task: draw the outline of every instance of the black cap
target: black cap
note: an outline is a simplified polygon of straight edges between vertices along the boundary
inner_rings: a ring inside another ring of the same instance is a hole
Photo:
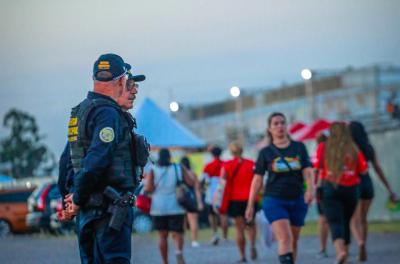
[[[140,82],[145,80],[146,79],[145,75],[132,75],[130,71],[128,73],[128,77],[129,81],[131,79],[135,81],[136,82]]]
[[[104,54],[99,57],[95,62],[93,68],[93,79],[95,80],[107,82],[108,81],[114,80],[128,72],[131,68],[130,64],[125,63],[121,57],[115,54]],[[111,73],[111,77],[99,77],[98,74],[100,72],[105,72],[103,71]]]

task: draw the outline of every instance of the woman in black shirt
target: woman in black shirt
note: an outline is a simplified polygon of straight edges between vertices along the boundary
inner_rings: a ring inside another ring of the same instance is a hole
[[[359,261],[366,261],[367,259],[366,243],[368,231],[367,215],[373,198],[374,198],[374,189],[371,177],[368,172],[367,174],[361,177],[361,182],[359,186],[360,197],[359,198],[358,208],[352,218],[351,227],[353,234],[357,241],[359,246]],[[350,121],[349,127],[353,140],[364,155],[367,161],[371,163],[375,172],[389,193],[389,197],[392,202],[396,202],[397,200],[396,194],[392,190],[389,183],[386,178],[376,155],[373,147],[369,140],[368,136],[362,123],[355,121]]]
[[[304,224],[304,220],[308,209],[308,205],[312,200],[314,195],[313,184],[313,172],[307,151],[303,143],[290,140],[288,135],[285,116],[281,113],[272,113],[268,119],[268,127],[267,132],[270,139],[270,144],[260,151],[254,170],[255,175],[253,179],[246,213],[246,217],[249,222],[253,218],[254,202],[257,195],[262,186],[264,173],[268,171],[268,179],[264,193],[263,210],[272,227],[274,233],[278,242],[278,251],[280,263],[285,264],[291,264],[295,261],[297,249],[297,243],[301,228]],[[304,178],[307,182],[307,189],[304,193]]]

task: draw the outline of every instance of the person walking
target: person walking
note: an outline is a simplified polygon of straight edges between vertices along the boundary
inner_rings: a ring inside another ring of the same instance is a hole
[[[213,234],[211,239],[211,243],[216,246],[219,242],[220,238],[218,234],[218,226],[220,222],[224,239],[227,240],[228,230],[228,223],[226,215],[221,215],[217,212],[217,208],[214,207],[214,198],[216,194],[220,181],[221,170],[223,165],[223,162],[220,157],[222,153],[222,148],[215,146],[211,148],[210,152],[213,158],[209,163],[207,163],[203,170],[203,174],[201,182],[204,187],[205,184],[206,188],[205,203],[205,208],[208,214],[208,218]]]
[[[63,184],[72,183],[69,178],[73,177],[73,186],[65,187],[64,193],[65,213],[60,217],[68,220],[77,214],[77,231],[81,263],[130,263],[131,254],[132,211],[124,205],[133,206],[133,192],[139,180],[135,169],[136,149],[131,147],[134,140],[134,120],[122,106],[132,108],[137,91],[137,87],[128,85],[130,76],[134,83],[144,80],[144,76],[131,76],[129,71],[132,67],[123,61],[121,57],[115,54],[104,54],[97,59],[93,67],[94,92],[89,92],[86,99],[72,109],[68,127],[68,136],[69,154],[67,145],[63,158],[63,171],[60,175],[59,184],[63,189]],[[119,222],[114,222],[111,213],[117,207],[121,210],[126,210],[126,217]],[[67,165],[72,163],[73,175],[66,173]]]
[[[321,185],[322,181],[320,177],[320,170],[316,169],[315,168],[316,196],[316,204],[318,215],[319,215],[318,220],[318,232],[320,247],[318,254],[315,256],[318,258],[328,258],[327,249],[327,243],[329,232],[329,226],[327,222],[326,217],[323,211],[321,203],[321,198],[323,194],[323,189]],[[319,151],[319,147],[320,149],[324,145],[320,143],[326,142],[328,138],[326,134],[322,132],[318,135],[316,139],[317,147],[313,160],[314,164],[314,168],[318,167],[316,156]]]
[[[330,128],[330,135],[326,143],[323,143],[317,154],[317,167],[320,171],[320,176],[322,180],[323,195],[322,196],[322,207],[328,222],[336,252],[336,263],[345,263],[348,256],[348,249],[350,242],[350,221],[355,211],[358,200],[358,186],[360,182],[360,175],[364,174],[367,170],[367,165],[364,156],[353,141],[347,125],[342,122],[333,122]]]
[[[221,172],[221,185],[224,186],[223,202],[221,206],[220,211],[224,213],[226,207],[228,216],[234,219],[234,223],[236,231],[236,240],[240,255],[239,263],[243,263],[247,262],[245,251],[246,245],[245,230],[247,229],[248,238],[250,242],[251,254],[251,259],[254,260],[257,258],[257,252],[255,244],[256,238],[256,228],[254,220],[246,222],[245,215],[246,208],[249,197],[251,183],[253,178],[254,161],[242,157],[243,149],[242,145],[238,142],[232,142],[229,146],[233,159],[224,162]],[[252,206],[256,207],[256,203]]]
[[[359,249],[359,253],[358,257],[359,261],[367,261],[367,253],[366,246],[368,231],[368,225],[367,218],[370,206],[374,197],[374,189],[372,181],[367,170],[367,173],[361,177],[361,181],[359,187],[360,194],[357,208],[351,222],[351,228],[354,236],[358,243]],[[361,152],[363,153],[367,161],[371,163],[376,174],[387,190],[389,195],[389,199],[393,202],[397,201],[396,194],[393,192],[380,164],[374,148],[370,142],[368,136],[362,123],[355,121],[350,121],[349,127],[352,138]]]
[[[183,156],[181,160],[181,166],[185,168],[188,172],[194,183],[194,187],[188,187],[190,188],[193,195],[194,196],[198,206],[196,209],[188,210],[187,211],[186,215],[189,226],[191,233],[191,246],[194,248],[199,247],[200,245],[198,241],[198,235],[199,223],[198,225],[199,217],[199,212],[203,211],[204,206],[202,200],[201,192],[200,187],[200,183],[198,179],[196,174],[191,170],[191,166],[189,158],[187,156]]]
[[[263,209],[265,215],[271,225],[278,244],[278,248],[279,260],[281,264],[291,264],[295,262],[297,251],[297,244],[308,208],[308,204],[312,201],[314,195],[313,170],[307,151],[303,143],[294,141],[289,138],[287,128],[286,117],[281,113],[277,112],[271,114],[268,119],[268,123],[267,134],[271,143],[260,151],[254,169],[255,174],[251,186],[250,195],[246,211],[246,217],[249,222],[253,218],[254,212],[254,204],[258,193],[263,185],[263,176],[268,170],[268,178],[264,192]],[[304,192],[304,179],[307,183],[307,188]]]
[[[185,210],[178,203],[176,195],[176,187],[179,181],[183,181],[190,186],[194,186],[194,182],[185,168],[171,162],[171,156],[168,149],[160,149],[159,154],[159,158],[157,164],[149,169],[145,177],[144,191],[148,193],[152,193],[152,200],[150,214],[153,219],[153,223],[155,230],[157,230],[159,238],[159,248],[162,260],[164,264],[168,264],[168,237],[171,232],[174,243],[177,262],[179,264],[185,263],[183,255],[183,251],[184,239],[183,235],[184,231],[184,220]]]

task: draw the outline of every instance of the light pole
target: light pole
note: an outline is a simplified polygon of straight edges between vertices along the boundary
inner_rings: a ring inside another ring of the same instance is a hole
[[[242,101],[240,96],[241,92],[239,87],[237,86],[233,86],[232,88],[231,86],[230,92],[231,96],[236,99],[235,100],[236,120],[236,126],[238,135],[237,135],[239,140],[243,145],[244,143],[244,137],[242,119]]]
[[[311,70],[309,69],[304,69],[300,72],[302,77],[305,82],[305,96],[308,103],[309,116],[310,120],[310,121],[314,121],[316,119],[317,115],[315,105],[315,101],[313,88],[312,81],[313,74]]]

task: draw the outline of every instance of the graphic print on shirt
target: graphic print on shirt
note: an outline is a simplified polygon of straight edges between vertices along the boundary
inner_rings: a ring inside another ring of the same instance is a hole
[[[288,172],[290,171],[288,167],[284,161],[279,157],[276,157],[272,162],[272,171],[276,173],[283,173]],[[301,165],[300,158],[298,157],[285,157],[285,159],[290,166],[293,171],[297,170],[301,170]]]

